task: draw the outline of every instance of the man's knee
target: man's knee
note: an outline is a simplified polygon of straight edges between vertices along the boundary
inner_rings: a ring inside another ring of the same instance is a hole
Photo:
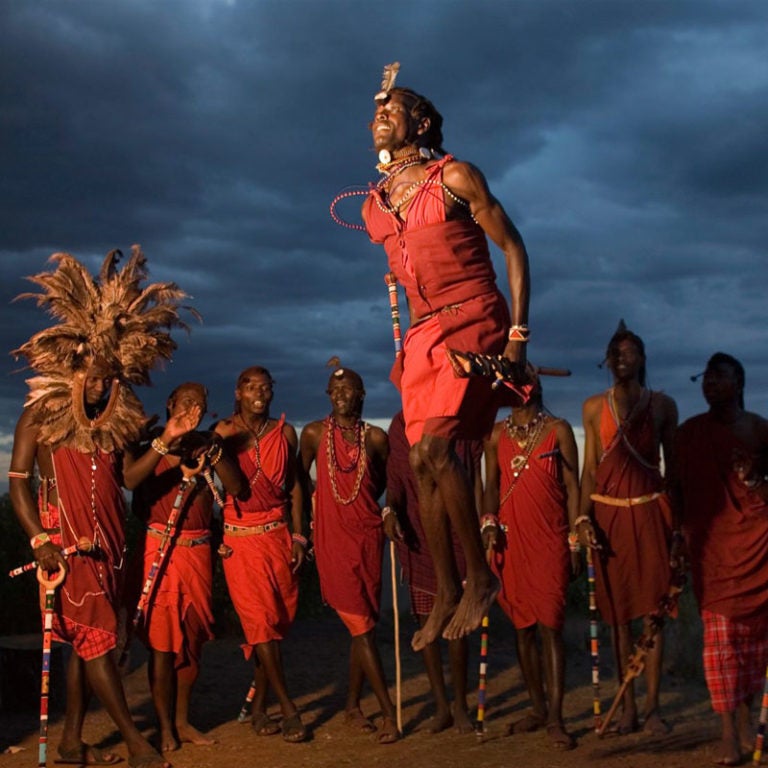
[[[436,475],[452,463],[452,449],[451,442],[444,438],[425,434],[411,449],[409,456],[412,469],[417,476],[427,474]]]

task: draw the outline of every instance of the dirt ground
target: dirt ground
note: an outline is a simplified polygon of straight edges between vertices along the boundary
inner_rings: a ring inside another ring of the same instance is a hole
[[[405,739],[393,745],[378,745],[372,736],[353,734],[341,721],[345,693],[348,638],[340,622],[332,615],[298,621],[284,646],[289,688],[311,733],[308,742],[288,745],[279,736],[261,737],[236,720],[250,681],[250,668],[243,658],[236,638],[216,640],[206,646],[202,673],[194,694],[192,722],[218,740],[216,746],[196,747],[188,744],[166,757],[178,768],[206,768],[308,766],[319,768],[342,766],[437,766],[455,768],[475,764],[490,768],[520,764],[534,768],[554,768],[587,765],[623,766],[627,768],[672,768],[711,763],[718,736],[718,721],[710,710],[705,685],[696,674],[679,675],[667,665],[663,682],[662,708],[673,732],[660,738],[639,734],[598,738],[592,730],[592,694],[586,620],[569,620],[566,634],[568,654],[567,692],[564,709],[567,729],[578,739],[578,747],[569,753],[553,750],[543,732],[506,737],[506,725],[526,712],[527,698],[516,662],[511,628],[495,607],[491,615],[487,704],[484,738],[447,732],[435,735],[427,733],[432,707],[427,680],[419,659],[408,646],[412,624],[405,615],[401,622],[402,652],[402,699]],[[1,713],[0,745],[22,747],[22,752],[0,754],[0,768],[29,768],[37,763],[37,713],[33,710]],[[129,703],[139,725],[152,741],[155,737],[153,713],[147,690],[145,653],[136,642],[125,681]],[[86,718],[86,739],[127,753],[107,715],[96,707]],[[391,617],[383,619],[377,633],[394,700],[394,646]],[[607,712],[615,686],[610,669],[610,650],[602,648],[602,709]],[[51,713],[49,762],[51,766],[61,727],[61,707]],[[470,687],[477,683],[479,635],[471,638]],[[679,659],[689,657],[694,668],[698,649],[682,647],[673,654]],[[367,693],[362,706],[368,716],[377,714],[376,698]]]

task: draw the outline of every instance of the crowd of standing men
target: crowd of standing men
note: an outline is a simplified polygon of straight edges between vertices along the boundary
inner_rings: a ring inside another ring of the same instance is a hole
[[[440,114],[426,98],[394,84],[397,66],[386,71],[370,128],[382,178],[367,194],[362,217],[371,240],[384,244],[391,270],[409,300],[410,326],[391,373],[403,403],[388,434],[362,420],[365,391],[360,374],[339,365],[327,381],[331,413],[301,431],[270,412],[275,383],[267,367],[251,366],[236,378],[234,413],[200,432],[208,392],[200,382],[181,383],[168,397],[166,425],[150,428],[131,386],[145,384],[156,359],[170,356],[183,292],[172,284],[143,285],[146,260],[137,248],[122,271],[111,253],[96,280],[71,256],[59,253],[57,270],[32,278],[42,290],[36,297],[60,321],[16,350],[36,373],[16,432],[9,476],[11,500],[42,572],[69,572],[57,593],[52,619],[54,635],[74,647],[67,674],[67,707],[59,757],[68,762],[112,764],[119,756],[83,742],[82,728],[90,694],[95,693],[123,734],[132,767],[168,766],[164,754],[186,743],[211,743],[188,720],[190,697],[211,625],[212,520],[219,505],[223,531],[218,547],[230,596],[243,626],[245,657],[254,661],[251,721],[258,737],[280,733],[288,743],[306,740],[308,731],[288,690],[281,645],[297,614],[299,571],[313,550],[322,594],[350,633],[348,688],[344,718],[349,727],[388,745],[402,737],[376,644],[384,540],[397,541],[419,624],[411,644],[424,660],[437,707],[433,730],[471,731],[467,697],[467,640],[496,599],[514,626],[520,666],[531,699],[531,712],[508,727],[511,734],[542,729],[558,750],[577,746],[563,724],[565,595],[569,579],[580,572],[584,549],[596,568],[596,608],[613,630],[618,678],[623,681],[618,733],[634,732],[641,724],[632,683],[632,620],[644,621],[646,696],[641,725],[652,735],[667,732],[659,708],[662,644],[658,605],[671,612],[670,589],[688,557],[704,626],[704,666],[714,708],[723,718],[718,763],[736,765],[752,741],[750,705],[763,684],[768,650],[768,421],[743,410],[744,370],[735,358],[719,352],[708,361],[702,389],[710,410],[677,428],[677,408],[669,396],[646,388],[644,343],[622,326],[606,348],[612,386],[584,402],[585,456],[580,479],[573,428],[546,411],[538,369],[527,363],[529,289],[528,256],[519,233],[475,167],[443,152]],[[139,733],[128,709],[117,668],[118,618],[126,572],[124,488],[134,491],[134,508],[146,525],[140,561],[133,578],[132,627],[151,650],[148,674],[159,727],[159,751]],[[505,257],[511,305],[498,289],[486,238],[497,243]],[[365,680],[376,696],[381,716],[376,724],[360,707]],[[448,701],[439,640],[447,640],[454,701]],[[65,558],[62,552],[87,537],[91,554]],[[269,715],[270,695],[278,701],[280,718]],[[501,406],[512,408],[506,420],[493,424]]]

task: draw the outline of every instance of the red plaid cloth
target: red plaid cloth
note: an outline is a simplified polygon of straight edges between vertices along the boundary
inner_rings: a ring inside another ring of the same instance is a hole
[[[113,650],[117,644],[117,635],[102,629],[82,625],[60,615],[54,614],[53,619],[53,639],[70,644],[77,655],[84,660],[88,661],[104,655]]]
[[[409,590],[411,603],[412,613],[418,616],[426,616],[430,614],[435,602],[435,594],[424,591],[409,585]]]
[[[739,704],[751,696],[760,693],[763,687],[768,659],[768,616],[760,616],[750,619],[737,621],[703,609],[701,615],[704,627],[703,665],[713,709],[717,713],[734,712]]]

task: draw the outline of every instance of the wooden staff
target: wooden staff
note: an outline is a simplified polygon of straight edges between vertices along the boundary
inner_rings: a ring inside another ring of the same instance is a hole
[[[60,563],[55,578],[49,580],[42,569],[38,566],[37,575],[38,582],[45,588],[45,596],[42,647],[41,689],[40,706],[40,724],[38,762],[39,768],[45,768],[47,757],[48,725],[48,711],[50,680],[50,664],[52,637],[52,626],[56,588],[63,582],[67,572],[66,567]]]
[[[766,674],[764,688],[763,692],[759,717],[759,722],[757,731],[753,756],[753,765],[759,765],[761,760],[764,743],[766,724],[768,720],[768,668],[766,668]]]
[[[77,543],[62,549],[60,553],[66,558],[73,554],[79,554],[89,552],[92,548],[92,542],[86,537],[81,537]],[[30,571],[38,567],[37,561],[33,560],[8,572],[10,579]]]
[[[194,482],[193,478],[203,467],[205,460],[205,455],[200,455],[196,467],[187,467],[183,462],[179,465],[182,473],[182,477],[176,497],[153,562],[150,568],[142,590],[132,622],[132,632],[135,632],[141,620],[142,616],[147,610],[158,575],[175,532],[175,527],[181,508],[184,494],[188,487]],[[130,641],[130,635],[126,640],[118,665],[120,667],[124,667],[128,656]]]
[[[401,734],[403,729],[402,722],[401,660],[400,647],[399,615],[396,568],[396,549],[394,540],[390,540],[390,549],[392,592],[394,621],[395,670],[396,686],[396,709],[397,729]]]
[[[397,287],[397,282],[394,273],[390,272],[385,275],[385,280],[388,290],[390,304],[395,352],[397,358],[402,352],[402,342]]]
[[[487,682],[487,666],[489,631],[489,614],[487,613],[482,617],[481,628],[481,640],[479,670],[479,676],[477,700],[477,713],[475,727],[475,732],[478,739],[482,741],[485,731],[484,723],[485,717],[486,694]],[[493,548],[489,547],[486,553],[486,558],[489,566],[492,558]]]
[[[599,733],[602,725],[601,713],[599,667],[599,640],[598,633],[599,627],[595,591],[595,570],[593,556],[593,543],[589,542],[586,548],[587,573],[589,605],[590,641],[590,650],[592,665],[593,711],[595,731]]]
[[[251,683],[243,705],[238,715],[237,720],[238,722],[243,723],[247,722],[250,716],[250,709],[256,693],[256,681],[254,678]]]
[[[622,683],[611,706],[602,724],[596,731],[599,737],[603,736],[609,725],[630,683],[641,674],[645,666],[645,658],[650,650],[654,647],[655,637],[663,628],[666,616],[672,613],[676,607],[679,596],[685,583],[685,577],[681,569],[673,574],[668,593],[660,600],[657,608],[649,617],[649,627],[641,635],[635,644],[635,649],[628,662]]]

